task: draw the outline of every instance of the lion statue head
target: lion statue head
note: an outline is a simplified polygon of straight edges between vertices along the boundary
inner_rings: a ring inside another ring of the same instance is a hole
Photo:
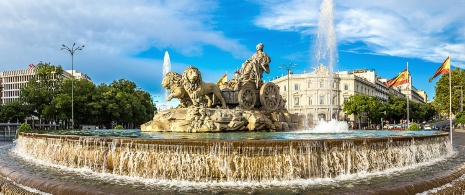
[[[161,83],[164,88],[168,89],[168,90],[172,88],[172,86],[177,85],[179,85],[183,84],[181,82],[182,76],[179,74],[175,72],[169,72],[167,73],[166,73]]]
[[[195,67],[194,66],[190,66],[183,72],[182,77],[182,82],[185,89],[187,91],[190,93],[196,90],[200,87],[202,80],[201,74],[199,70]]]

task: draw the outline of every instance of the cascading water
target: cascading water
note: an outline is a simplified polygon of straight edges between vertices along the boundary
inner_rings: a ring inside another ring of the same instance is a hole
[[[166,51],[164,56],[163,69],[162,76],[167,75],[165,74],[171,71],[171,66],[170,57],[168,51]],[[168,90],[164,89],[164,99],[166,100],[169,95],[169,94]]]
[[[89,169],[95,172],[149,179],[197,182],[250,182],[254,183],[283,182],[301,179],[316,179],[333,178],[362,173],[371,173],[378,172],[392,168],[398,168],[425,162],[450,155],[452,147],[444,135],[439,136],[435,135],[421,137],[375,138],[328,140],[197,140],[134,139],[112,137],[87,137],[52,135],[24,134],[17,141],[16,154],[48,163],[74,168]]]

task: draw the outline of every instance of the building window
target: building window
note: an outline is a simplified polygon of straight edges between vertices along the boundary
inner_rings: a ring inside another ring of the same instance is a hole
[[[284,86],[283,90],[284,88],[284,91],[288,91],[286,89],[286,86]]]
[[[299,97],[294,97],[294,105],[297,105],[295,106],[299,105]]]
[[[320,95],[320,105],[323,105],[324,103],[324,95]]]
[[[320,88],[323,88],[324,84],[323,81],[320,81]]]
[[[313,98],[309,97],[309,101],[308,104],[311,105],[312,105],[312,99]]]
[[[295,90],[299,90],[299,85],[297,84],[295,84]]]
[[[344,97],[344,102],[348,101],[348,97]]]
[[[311,82],[309,80],[308,84],[308,88],[311,88]]]
[[[344,90],[346,90],[347,91],[349,87],[346,83],[344,86]]]

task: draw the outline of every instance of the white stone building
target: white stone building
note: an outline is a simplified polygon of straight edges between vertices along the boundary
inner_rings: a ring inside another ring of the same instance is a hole
[[[416,89],[411,84],[407,85],[402,85],[397,88],[386,89],[386,85],[387,79],[378,77],[374,70],[355,70],[352,72],[347,71],[337,72],[333,74],[333,87],[330,86],[330,82],[329,71],[326,66],[320,65],[311,72],[302,74],[292,74],[283,76],[271,81],[279,86],[282,97],[287,100],[286,105],[290,113],[300,114],[305,120],[304,126],[311,127],[315,126],[319,120],[328,121],[332,119],[343,120],[353,123],[357,122],[354,116],[346,116],[342,110],[344,101],[349,99],[350,96],[357,94],[364,94],[370,96],[379,98],[383,102],[387,102],[390,94],[403,98],[409,95],[418,102],[426,103],[425,101],[421,101]],[[410,86],[410,94],[408,90],[400,90],[405,86]],[[330,95],[332,90],[332,98]]]

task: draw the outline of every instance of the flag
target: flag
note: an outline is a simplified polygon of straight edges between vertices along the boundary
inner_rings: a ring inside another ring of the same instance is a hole
[[[450,56],[449,56],[436,71],[434,75],[429,79],[429,82],[432,82],[433,79],[438,76],[442,74],[449,73],[450,69]]]
[[[223,86],[221,85],[227,81],[227,73],[225,74],[218,80],[216,84],[218,87]]]
[[[35,67],[34,64],[30,63],[32,64],[29,64],[29,68],[34,68]]]
[[[406,69],[400,73],[399,74],[398,76],[392,79],[387,82],[387,88],[389,88],[401,85],[407,83],[408,83],[408,70]]]

